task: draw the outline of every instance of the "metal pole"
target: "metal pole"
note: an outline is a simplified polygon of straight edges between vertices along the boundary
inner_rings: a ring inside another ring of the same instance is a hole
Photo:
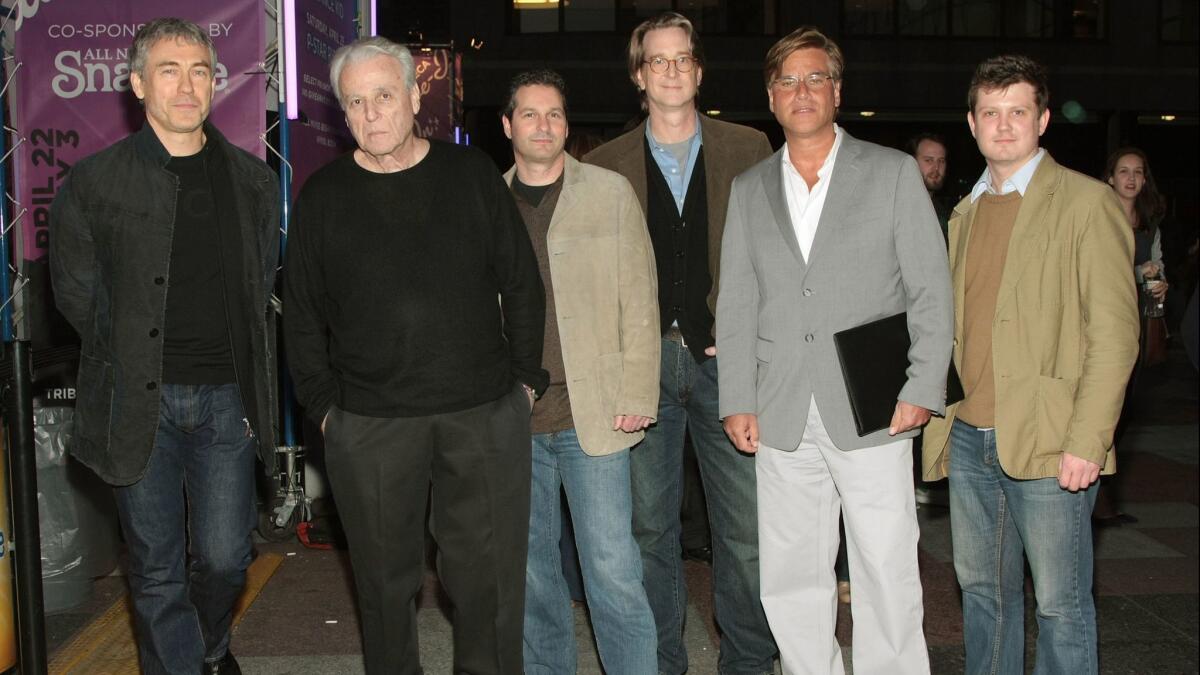
[[[277,72],[277,105],[279,125],[280,185],[281,218],[280,259],[284,261],[291,214],[291,186],[292,180],[290,138],[290,123],[287,112],[287,99],[298,94],[288,90],[285,38],[287,31],[294,31],[296,26],[283,26],[288,13],[285,9],[286,0],[276,0],[278,58],[276,62]],[[284,355],[280,349],[278,361],[282,404],[281,430],[283,447],[292,448],[296,446],[296,434],[294,417],[296,404]]]
[[[8,343],[8,352],[13,370],[13,379],[7,395],[5,416],[7,420],[13,535],[16,545],[13,560],[16,582],[16,597],[20,672],[27,675],[45,675],[48,666],[45,633],[38,503],[37,496],[31,385],[31,352],[29,340],[19,340]]]
[[[290,222],[291,190],[292,175],[290,163],[291,156],[289,131],[290,125],[286,111],[286,106],[282,100],[279,107],[280,154],[282,158],[280,165],[281,222],[280,254],[282,260],[286,253],[287,237]],[[289,447],[296,447],[295,400],[285,358],[281,352],[278,359],[282,392],[282,446]]]
[[[8,436],[9,479],[13,527],[16,610],[18,629],[19,664],[22,673],[44,675],[47,671],[47,661],[41,563],[39,512],[37,498],[36,459],[34,449],[31,358],[30,343],[26,340],[15,340],[12,317],[13,305],[13,288],[9,276],[9,261],[21,257],[11,255],[8,208],[5,196],[8,190],[7,170],[0,165],[0,232],[4,233],[0,238],[0,301],[5,302],[0,312],[0,328],[12,366],[12,381],[7,393],[4,415]],[[6,125],[4,100],[0,100],[0,130]],[[7,136],[0,132],[0,157],[5,153]],[[5,70],[0,65],[0,81]]]

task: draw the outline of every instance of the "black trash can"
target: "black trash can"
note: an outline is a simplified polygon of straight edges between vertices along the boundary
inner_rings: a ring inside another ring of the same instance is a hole
[[[89,469],[70,457],[67,451],[73,430],[74,406],[74,386],[77,363],[54,364],[34,373],[34,430],[41,545],[43,595],[46,613],[63,612],[84,603],[91,598],[93,579],[110,574],[117,564],[119,547],[119,529],[112,489]]]

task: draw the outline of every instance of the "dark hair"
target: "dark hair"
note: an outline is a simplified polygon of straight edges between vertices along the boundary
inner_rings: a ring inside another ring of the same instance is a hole
[[[190,21],[172,17],[165,17],[152,20],[144,25],[135,33],[134,40],[128,53],[129,72],[145,79],[146,60],[149,52],[155,44],[164,39],[175,39],[207,48],[210,55],[210,68],[216,68],[217,58],[215,47],[208,33],[198,25]]]
[[[560,74],[553,70],[546,68],[539,68],[518,73],[510,82],[507,103],[502,112],[502,116],[510,120],[517,104],[516,99],[516,94],[519,89],[525,86],[541,85],[553,87],[557,90],[562,100],[564,114],[567,109],[567,86]]]
[[[989,91],[1002,90],[1019,83],[1027,83],[1033,87],[1039,116],[1047,109],[1049,101],[1049,92],[1045,68],[1029,57],[1022,55],[1000,55],[988,59],[979,64],[972,78],[968,93],[969,112],[974,113],[978,97],[980,91]]]
[[[1134,214],[1137,220],[1132,225],[1135,230],[1146,230],[1153,234],[1157,228],[1157,224],[1166,211],[1166,200],[1158,190],[1145,152],[1139,148],[1131,146],[1125,146],[1119,148],[1109,155],[1103,176],[1103,180],[1107,181],[1113,178],[1117,163],[1123,157],[1127,155],[1134,155],[1142,161],[1145,181],[1143,188],[1134,200]]]
[[[572,133],[568,138],[566,144],[566,152],[575,159],[582,161],[583,157],[596,148],[604,143],[603,139],[595,133],[587,132],[581,132],[579,133]]]
[[[845,63],[843,53],[835,42],[814,26],[802,26],[776,42],[767,52],[764,64],[764,78],[767,89],[781,69],[784,62],[793,53],[802,49],[814,48],[823,50],[827,55],[833,80],[838,81],[842,79]]]
[[[702,71],[705,66],[704,52],[699,37],[690,19],[676,12],[664,12],[644,21],[633,30],[627,49],[627,66],[630,79],[638,89],[643,111],[648,108],[644,90],[640,88],[637,77],[645,58],[644,42],[646,34],[654,30],[673,28],[682,28],[688,39],[691,56]]]
[[[908,140],[906,146],[909,154],[915,158],[920,144],[925,141],[931,141],[939,144],[948,152],[948,146],[942,135],[932,132],[922,132],[915,135]]]

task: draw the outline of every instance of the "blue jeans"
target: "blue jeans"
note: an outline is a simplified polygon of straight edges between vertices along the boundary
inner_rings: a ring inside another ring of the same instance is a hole
[[[1059,487],[1056,478],[1017,480],[1006,476],[998,461],[995,430],[981,430],[956,420],[951,431],[949,488],[955,568],[962,593],[967,674],[1019,674],[1024,672],[1024,570],[1022,554],[1028,557],[1034,585],[1039,629],[1034,674],[1084,675],[1097,672],[1097,633],[1093,595],[1093,547],[1090,517],[1095,500],[1096,484],[1075,494]]]
[[[737,452],[725,435],[718,414],[717,358],[697,364],[688,350],[672,340],[662,340],[659,416],[656,424],[649,428],[645,440],[631,451],[634,534],[641,549],[645,584],[658,631],[658,672],[677,675],[687,671],[687,654],[682,638],[687,603],[681,555],[680,518],[684,432],[686,428],[695,449],[705,493],[712,536],[714,612],[721,634],[719,672],[725,675],[772,673],[776,649],[760,600],[756,481],[754,457]]]
[[[565,489],[571,512],[589,610],[604,671],[616,675],[653,673],[655,669],[655,623],[643,588],[640,555],[631,530],[631,505],[628,450],[597,457],[585,455],[573,429],[532,436],[532,482],[526,586],[523,652],[525,673],[532,675],[557,675],[576,672],[575,628],[570,595],[562,571],[559,544],[561,530],[560,485]]]
[[[234,604],[241,591],[252,556],[251,532],[255,524],[255,441],[250,433],[236,385],[162,385],[159,418],[154,449],[140,481],[114,490],[129,555],[129,577],[143,674],[196,674],[203,662],[222,659],[227,651]]]

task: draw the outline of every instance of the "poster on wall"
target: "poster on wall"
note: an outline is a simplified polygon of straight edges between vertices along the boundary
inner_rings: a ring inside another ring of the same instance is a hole
[[[416,117],[419,137],[464,143],[460,137],[462,90],[461,65],[461,55],[448,48],[418,47],[409,47],[413,55],[416,81],[421,93],[421,106]]]
[[[359,36],[358,0],[286,0],[284,5],[285,65],[287,81],[287,115],[293,122],[290,126],[292,177],[292,196],[296,196],[309,175],[329,161],[355,147],[353,139],[347,128],[335,89],[329,79],[329,63],[338,48],[355,40]]]
[[[130,90],[128,52],[138,27],[155,18],[172,15],[198,23],[212,39],[219,59],[214,71],[216,89],[210,119],[230,141],[263,158],[267,150],[261,138],[265,127],[266,79],[262,64],[266,43],[265,14],[261,0],[124,0],[120,3],[82,0],[18,0],[10,25],[14,31],[15,64],[14,126],[24,140],[15,150],[16,196],[13,218],[25,211],[19,222],[20,251],[28,283],[26,320],[36,347],[59,344],[62,327],[54,323],[45,260],[51,230],[50,205],[73,163],[108,146],[142,127],[145,115]]]

